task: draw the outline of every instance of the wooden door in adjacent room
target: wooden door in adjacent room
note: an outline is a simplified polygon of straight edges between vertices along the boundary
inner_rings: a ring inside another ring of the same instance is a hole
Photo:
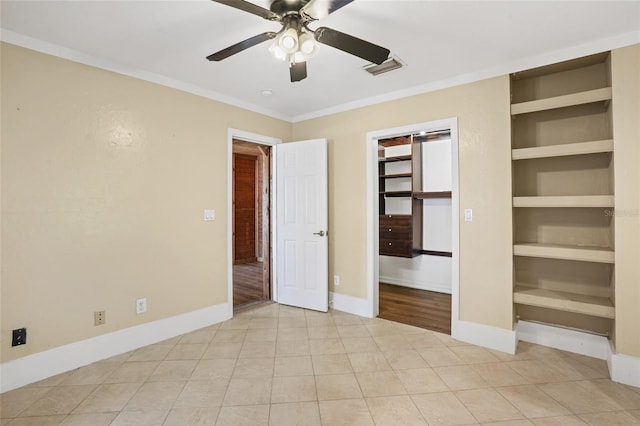
[[[234,174],[234,218],[235,222],[234,241],[234,264],[245,263],[253,263],[257,261],[256,248],[256,208],[257,202],[256,195],[256,178],[258,157],[244,154],[233,154]]]

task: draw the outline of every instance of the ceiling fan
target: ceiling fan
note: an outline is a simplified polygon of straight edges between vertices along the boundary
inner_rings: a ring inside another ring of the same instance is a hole
[[[250,2],[243,0],[211,0],[282,24],[282,28],[277,32],[266,32],[247,39],[207,56],[208,61],[220,61],[256,45],[269,40],[275,40],[269,49],[277,59],[289,60],[291,82],[301,81],[307,77],[306,61],[318,52],[318,43],[325,44],[379,65],[389,57],[390,50],[369,42],[327,27],[319,27],[313,31],[308,25],[349,4],[355,0],[271,0],[269,10]]]

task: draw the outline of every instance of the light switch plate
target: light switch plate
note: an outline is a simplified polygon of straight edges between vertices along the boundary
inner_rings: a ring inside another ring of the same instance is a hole
[[[215,220],[215,210],[207,209],[206,209],[204,211],[204,220],[207,221],[211,221]]]
[[[470,222],[473,221],[473,210],[471,209],[465,209],[464,212],[464,219],[466,222]]]

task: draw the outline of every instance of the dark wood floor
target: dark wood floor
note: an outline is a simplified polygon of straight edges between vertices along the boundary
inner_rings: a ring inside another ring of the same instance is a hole
[[[379,317],[390,320],[444,333],[451,334],[451,295],[388,284],[380,283],[379,288]]]
[[[236,307],[245,305],[268,299],[264,294],[263,285],[263,262],[248,263],[238,264],[233,266],[233,306]]]

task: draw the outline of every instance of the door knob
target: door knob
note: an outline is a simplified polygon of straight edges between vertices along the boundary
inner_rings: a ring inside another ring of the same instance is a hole
[[[317,235],[321,236],[321,237],[325,235],[325,233],[322,229],[321,231],[314,233],[313,234],[313,235]]]

